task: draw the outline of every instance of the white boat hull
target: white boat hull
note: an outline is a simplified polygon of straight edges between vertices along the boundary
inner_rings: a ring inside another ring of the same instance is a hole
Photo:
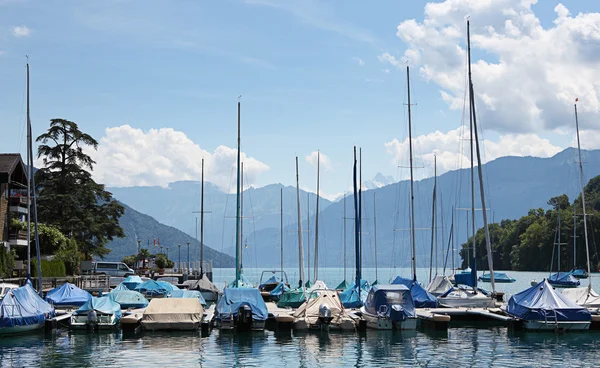
[[[175,322],[171,323],[167,322],[142,321],[141,323],[142,327],[146,330],[154,331],[159,330],[169,330],[190,331],[197,330],[200,326],[200,322]]]
[[[393,321],[388,318],[376,316],[363,312],[362,316],[366,322],[368,328],[380,330],[415,330],[417,326],[417,318],[408,318],[403,321]]]
[[[20,326],[8,327],[0,328],[0,335],[8,335],[24,333],[32,331],[38,330],[44,327],[44,322],[39,324],[28,325]]]
[[[481,293],[476,294],[469,291],[459,290],[461,291],[454,291],[448,294],[447,296],[438,298],[438,302],[441,306],[449,308],[490,308],[495,307],[495,300],[491,297],[485,295]]]
[[[542,320],[538,321],[524,321],[524,327],[526,330],[539,331],[553,331],[557,330],[572,331],[576,331],[589,330],[591,322],[589,321],[580,321],[576,322],[562,321],[554,322],[556,321],[545,321]]]
[[[77,330],[85,330],[89,329],[98,330],[105,330],[116,329],[119,323],[115,315],[98,314],[97,323],[89,323],[86,315],[78,315],[72,314],[70,321],[70,328]]]

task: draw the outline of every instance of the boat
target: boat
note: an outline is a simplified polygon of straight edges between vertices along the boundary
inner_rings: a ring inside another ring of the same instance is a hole
[[[286,275],[284,271],[279,271],[273,270],[271,271],[264,271],[261,273],[260,282],[258,288],[264,298],[270,300],[273,295],[270,293],[275,289],[281,284],[287,285],[289,289],[289,283]],[[263,282],[265,274],[269,274],[270,273],[273,275]]]
[[[136,309],[145,308],[149,303],[147,299],[140,293],[134,290],[130,290],[114,290],[110,292],[107,296],[120,305],[122,309]]]
[[[66,283],[60,286],[49,291],[46,295],[45,300],[52,305],[56,307],[64,307],[62,308],[71,307],[80,307],[93,297],[90,293],[70,283],[66,282]]]
[[[184,284],[188,285],[188,290],[195,290],[199,291],[204,299],[208,303],[215,303],[217,300],[219,295],[219,291],[217,287],[209,280],[207,275],[203,274],[199,280],[187,280]]]
[[[195,330],[199,328],[202,322],[203,314],[203,308],[199,298],[160,298],[158,299],[152,299],[146,308],[141,319],[141,324],[144,329],[152,331],[159,330]]]
[[[569,272],[574,278],[579,279],[587,279],[589,276],[588,272],[584,269],[578,268],[574,268]]]
[[[131,275],[127,277],[120,283],[129,290],[135,290],[137,286],[143,283],[145,281],[139,276],[135,275]]]
[[[174,290],[169,292],[167,295],[168,298],[189,298],[198,299],[203,306],[207,306],[207,303],[203,297],[201,292],[200,292],[196,290],[183,290],[177,289],[179,290]]]
[[[600,295],[594,291],[591,287],[585,286],[587,287],[571,288],[562,290],[562,294],[567,298],[578,305],[588,308],[596,309],[600,308]]]
[[[313,290],[309,295],[308,300],[297,309],[293,316],[295,319],[293,326],[294,330],[330,330],[353,331],[357,329],[358,322],[348,314],[341,302],[340,298],[335,290],[324,289],[326,290]]]
[[[491,307],[495,306],[494,294],[495,294],[495,282],[490,234],[488,224],[482,166],[477,124],[474,90],[471,72],[470,43],[470,23],[467,19],[467,49],[469,110],[471,157],[471,188],[472,238],[473,244],[472,261],[470,259],[471,273],[463,272],[454,275],[455,282],[458,286],[449,290],[438,298],[440,305],[447,307]],[[489,295],[482,292],[477,286],[477,248],[475,242],[476,237],[475,226],[475,200],[474,177],[474,148],[477,156],[477,168],[479,183],[479,188],[483,221],[483,226],[485,233],[485,242],[488,261],[488,266],[492,291]]]
[[[592,318],[590,313],[587,309],[576,304],[560,293],[556,291],[548,281],[545,279],[539,283],[511,297],[506,308],[506,313],[523,321],[525,330],[585,330],[589,329]]]
[[[580,281],[574,277],[568,272],[558,272],[551,275],[547,280],[552,286],[562,288],[574,288],[580,286]]]
[[[224,291],[216,306],[216,317],[217,326],[222,330],[231,330],[236,329],[240,331],[263,330],[268,316],[268,312],[267,307],[258,289],[254,288],[234,288],[227,287]]]
[[[122,314],[120,303],[115,302],[110,296],[104,296],[102,297],[93,297],[78,309],[71,315],[70,324],[72,329],[102,330],[111,329],[115,329],[119,324]]]
[[[10,283],[0,283],[0,302],[4,297],[10,290],[16,289],[20,286],[19,285]]]
[[[33,288],[29,279],[24,286],[14,289],[10,289],[0,303],[0,335],[9,335],[31,331],[43,328],[46,320],[55,316],[54,308],[40,297]]]
[[[436,275],[428,286],[427,285],[426,291],[433,295],[433,296],[437,297],[444,294],[450,290],[453,286],[453,284],[450,280],[448,276],[442,275]]]
[[[398,275],[392,282],[391,284],[396,285],[404,285],[410,290],[413,301],[416,308],[438,308],[438,299],[433,295],[423,288],[416,280],[404,278]]]
[[[343,291],[347,289],[350,285],[345,279],[337,286],[336,286],[335,290],[339,291]]]
[[[516,281],[514,278],[512,278],[505,273],[503,272],[494,271],[494,276],[495,282],[500,283],[512,283]],[[478,279],[479,281],[484,282],[491,282],[491,277],[489,273],[488,274],[484,273]]]
[[[387,285],[379,284],[372,287],[366,299],[365,305],[361,308],[362,316],[366,322],[368,328],[383,330],[412,330],[416,329],[417,323],[417,319],[414,302],[410,291],[405,285],[399,284],[395,284]]]
[[[136,286],[135,291],[137,291],[144,295],[148,299],[165,297],[165,295],[170,291],[175,290],[173,285],[163,281],[148,280]]]

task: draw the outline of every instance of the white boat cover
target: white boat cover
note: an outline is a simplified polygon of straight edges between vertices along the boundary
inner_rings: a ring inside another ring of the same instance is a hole
[[[151,324],[172,325],[172,329],[177,329],[177,324],[186,325],[197,324],[201,323],[203,314],[203,308],[199,299],[195,298],[159,298],[157,299],[152,299],[144,312],[142,319],[142,324]]]
[[[450,281],[447,276],[437,275],[431,282],[427,287],[427,291],[436,296],[444,294],[454,286]]]
[[[307,289],[307,293],[309,293],[313,291],[314,290],[328,289],[328,288],[324,281],[320,280],[316,280],[313,285],[309,288]]]
[[[331,325],[341,325],[353,320],[347,313],[344,308],[336,290],[320,290],[320,291],[313,293],[313,295],[318,293],[318,296],[309,300],[301,305],[294,314],[294,317],[299,318],[304,318],[308,324],[317,324],[319,317],[319,310],[321,305],[327,304],[330,309],[332,318]]]
[[[574,288],[564,289],[561,293],[565,296],[570,300],[581,306],[589,308],[600,308],[600,295],[593,290],[592,288],[588,287],[580,287],[578,288]]]

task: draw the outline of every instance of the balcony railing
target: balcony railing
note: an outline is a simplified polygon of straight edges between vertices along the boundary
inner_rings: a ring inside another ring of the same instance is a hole
[[[18,231],[11,231],[9,234],[9,240],[27,240],[27,231],[20,230]]]
[[[9,202],[9,206],[21,206],[26,207],[27,205],[27,197],[21,196],[10,196],[9,199],[8,204]]]

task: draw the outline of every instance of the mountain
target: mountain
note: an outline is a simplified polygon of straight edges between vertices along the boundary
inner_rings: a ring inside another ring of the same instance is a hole
[[[362,185],[363,189],[369,189],[367,190],[373,189],[380,188],[384,186],[389,185],[395,182],[394,178],[391,176],[385,176],[381,173],[377,173],[375,177],[371,180],[365,181],[364,180]]]
[[[200,201],[200,181],[179,181],[171,183],[166,187],[154,186],[144,187],[108,188],[114,198],[126,204],[135,210],[155,218],[158,222],[174,227],[196,238],[196,219],[199,219]],[[283,191],[283,200],[284,224],[295,223],[297,218],[296,187],[273,184],[258,188],[250,187],[243,192],[243,231],[245,241],[254,232],[265,228],[280,228],[280,191]],[[229,254],[235,254],[235,232],[236,194],[227,194],[214,185],[205,181],[204,189],[205,209],[204,242]],[[300,190],[302,217],[306,218],[309,214],[314,214],[316,198],[316,194]],[[320,209],[325,209],[331,202],[326,199],[320,198]],[[140,237],[144,241],[151,240],[159,235],[150,233],[145,237]]]
[[[567,149],[549,158],[525,157],[501,157],[482,166],[489,222],[519,218],[533,208],[549,208],[547,202],[549,198],[566,193],[573,200],[578,194],[580,189],[576,149]],[[362,193],[363,220],[362,224],[363,244],[363,265],[369,267],[374,266],[373,207],[373,196],[376,195],[378,263],[380,267],[401,267],[410,265],[410,239],[409,235],[410,219],[409,180],[371,190],[367,190]],[[444,213],[444,229],[442,230],[441,215],[437,222],[439,263],[443,263],[443,255],[448,247],[452,208],[455,208],[455,249],[466,240],[468,226],[470,233],[471,221],[467,225],[467,213],[464,209],[471,207],[470,181],[470,170],[463,169],[445,173],[437,179],[438,190],[437,213]],[[346,212],[344,217],[344,199],[330,205],[320,213],[319,244],[319,266],[339,267],[343,256],[343,217],[347,218],[346,227],[347,261],[349,268],[354,266],[354,219],[353,196],[347,196],[346,201]],[[417,257],[418,267],[429,267],[431,240],[431,222],[433,177],[415,182],[415,220]],[[279,264],[279,230],[275,228],[258,230],[250,236],[255,241],[245,251],[254,248],[252,253],[260,255],[256,260],[258,266],[275,266]],[[284,261],[289,266],[298,265],[297,224],[292,224],[284,230]],[[590,178],[600,174],[600,150],[583,151],[585,177]],[[481,203],[476,168],[475,173],[476,227],[482,227]],[[308,253],[306,231],[304,235],[305,257]],[[314,248],[314,233],[311,233],[310,244]],[[311,228],[314,228],[314,216],[310,216]],[[307,225],[304,220],[303,230]]]
[[[159,252],[159,247],[153,245],[155,238],[159,239],[163,247],[163,251],[169,254],[169,258],[178,263],[179,250],[176,244],[182,244],[181,251],[181,261],[187,261],[187,242],[190,242],[190,258],[192,261],[199,259],[199,241],[177,229],[160,223],[150,216],[141,213],[122,203],[125,208],[125,212],[119,222],[125,233],[126,238],[117,238],[108,244],[108,248],[112,250],[106,257],[107,260],[114,261],[119,261],[125,256],[137,253],[137,245],[136,238],[141,240],[140,248],[148,248],[152,254]],[[212,248],[207,246],[205,241],[204,254],[204,260],[213,260],[213,267],[235,267],[235,259],[228,255],[217,251]]]

